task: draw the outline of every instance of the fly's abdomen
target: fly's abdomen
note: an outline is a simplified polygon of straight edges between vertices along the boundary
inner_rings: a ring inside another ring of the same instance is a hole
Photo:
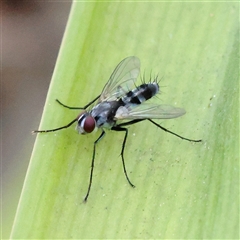
[[[152,82],[154,83],[143,84],[133,90],[128,92],[122,99],[125,105],[126,104],[132,103],[133,104],[140,104],[145,101],[151,98],[156,95],[159,91],[159,86],[157,82]]]

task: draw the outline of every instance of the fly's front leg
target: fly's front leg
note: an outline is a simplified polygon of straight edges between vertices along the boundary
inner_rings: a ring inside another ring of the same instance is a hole
[[[66,108],[74,110],[75,108],[75,110],[78,109],[85,109],[95,102],[100,96],[99,94],[97,97],[93,99],[93,100],[83,107],[74,107],[68,106],[64,104],[57,99],[56,100],[60,105]]]
[[[99,136],[97,140],[95,140],[93,150],[92,161],[91,165],[91,169],[89,183],[88,190],[86,195],[84,199],[84,202],[86,202],[88,198],[90,191],[92,183],[93,174],[94,164],[95,156],[96,144],[102,139],[105,134],[105,132],[103,129],[102,132],[100,136]]]
[[[64,126],[58,128],[45,130],[36,130],[32,131],[32,134],[37,133],[44,133],[58,131],[62,129],[68,128],[69,127],[79,119],[77,118],[75,119],[68,124]]]
[[[112,127],[111,131],[112,130],[117,131],[124,131],[125,133],[124,139],[122,145],[121,155],[123,167],[126,178],[129,184],[133,187],[135,187],[131,182],[127,174],[126,167],[125,168],[124,152],[126,142],[128,134],[128,129],[126,128],[124,128],[118,126]]]

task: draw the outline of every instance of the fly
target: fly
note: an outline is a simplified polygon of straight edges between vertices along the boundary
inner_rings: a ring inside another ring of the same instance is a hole
[[[140,61],[135,55],[124,59],[118,64],[103,89],[102,93],[84,107],[70,107],[56,100],[60,105],[69,109],[80,109],[84,110],[76,118],[66,125],[58,128],[47,130],[35,130],[33,133],[53,132],[70,127],[73,123],[77,122],[76,128],[79,134],[88,134],[99,128],[101,129],[101,133],[98,138],[94,141],[93,150],[89,183],[87,193],[84,199],[85,203],[87,201],[90,191],[92,183],[96,148],[97,143],[104,137],[106,129],[125,133],[122,144],[121,156],[124,173],[129,184],[134,187],[128,176],[125,164],[124,153],[128,132],[127,126],[146,120],[163,130],[185,140],[192,142],[201,142],[201,140],[194,140],[183,137],[161,126],[151,119],[168,119],[180,117],[185,114],[185,110],[181,108],[176,108],[169,105],[163,105],[148,103],[144,103],[159,92],[159,85],[156,78],[153,82],[144,83],[137,87],[136,87],[135,83],[140,71]],[[95,106],[91,108],[89,107],[96,102],[97,102]]]

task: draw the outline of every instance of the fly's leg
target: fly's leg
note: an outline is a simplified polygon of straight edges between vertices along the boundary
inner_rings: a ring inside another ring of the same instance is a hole
[[[32,134],[37,133],[41,133],[52,132],[60,130],[66,128],[70,127],[72,124],[78,120],[78,118],[75,119],[68,124],[64,126],[58,128],[46,130],[36,130],[32,131]]]
[[[127,174],[126,167],[125,168],[124,152],[126,142],[128,134],[128,129],[117,126],[113,127],[112,126],[111,130],[118,131],[124,131],[125,133],[124,139],[122,145],[121,155],[123,167],[126,178],[129,184],[133,187],[135,187],[131,182]]]
[[[192,142],[202,142],[202,140],[195,140],[186,138],[175,133],[163,127],[155,122],[151,119],[134,119],[136,120],[132,120],[128,122],[122,123],[118,125],[117,126],[119,127],[131,125],[145,120],[148,120],[156,126],[165,131],[182,139],[185,140]]]
[[[203,140],[195,140],[186,138],[179,135],[173,132],[172,132],[169,130],[163,127],[155,122],[151,119],[147,119],[152,123],[166,132],[170,133],[184,140],[186,140],[192,142],[200,142]]]
[[[60,105],[66,108],[74,110],[75,108],[75,110],[78,109],[85,109],[95,102],[100,96],[99,94],[98,96],[89,103],[83,107],[71,107],[64,104],[57,99],[56,100]]]
[[[88,198],[90,191],[92,183],[93,174],[94,164],[95,156],[96,144],[102,139],[105,134],[105,132],[103,129],[101,134],[97,139],[96,141],[95,139],[93,150],[92,160],[91,167],[90,177],[89,181],[88,190],[86,195],[84,199],[84,202],[86,202]]]
[[[64,104],[57,99],[56,98],[56,102],[62,106],[66,108],[74,110],[75,108],[75,110],[78,109],[84,109],[84,107],[71,107]]]
[[[157,123],[152,120],[152,119],[147,118],[145,119],[138,119],[132,120],[128,122],[122,123],[116,126],[120,127],[127,126],[128,126],[142,121],[147,120],[149,121],[156,126],[160,128],[164,131],[172,134],[175,136],[187,141],[192,142],[202,142],[201,138],[200,140],[196,140],[188,138],[183,137],[163,127]]]

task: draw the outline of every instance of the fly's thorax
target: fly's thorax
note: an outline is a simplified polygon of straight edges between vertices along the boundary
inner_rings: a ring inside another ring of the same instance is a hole
[[[93,132],[96,127],[96,122],[94,118],[89,112],[85,111],[79,115],[77,122],[78,122],[76,128],[80,135],[81,134],[87,134]]]
[[[95,119],[97,128],[98,127],[109,128],[109,129],[116,123],[115,116],[116,112],[118,109],[123,103],[120,101],[111,101],[107,102],[108,101],[100,103],[93,108],[90,112],[91,116]]]
[[[126,104],[130,103],[135,104],[140,104],[145,101],[146,101],[156,95],[159,91],[159,86],[157,82],[152,82],[154,83],[146,83],[139,86],[131,91],[128,92],[122,99],[122,101]]]

